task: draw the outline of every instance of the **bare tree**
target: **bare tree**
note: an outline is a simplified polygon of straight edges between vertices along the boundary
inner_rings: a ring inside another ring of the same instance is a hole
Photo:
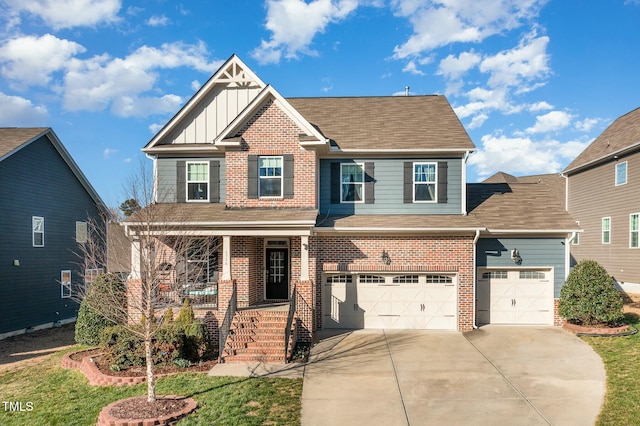
[[[90,222],[87,242],[81,245],[82,268],[85,272],[85,281],[79,288],[78,295],[88,306],[140,338],[144,345],[147,379],[147,400],[155,403],[156,397],[153,349],[154,338],[163,324],[162,318],[167,306],[180,306],[184,299],[196,294],[201,302],[209,296],[209,301],[217,297],[217,289],[212,291],[216,280],[213,273],[217,268],[216,241],[207,237],[197,237],[185,231],[182,225],[188,217],[183,205],[174,203],[155,203],[152,172],[142,163],[138,174],[129,181],[127,200],[142,207],[107,235],[97,222]],[[94,296],[88,290],[95,272],[105,267],[108,262],[110,270],[123,271],[128,270],[126,303],[122,303],[122,293],[106,291]]]

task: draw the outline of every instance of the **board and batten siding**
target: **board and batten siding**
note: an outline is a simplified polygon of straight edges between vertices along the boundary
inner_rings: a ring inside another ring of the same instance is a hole
[[[88,216],[98,220],[98,210],[93,200],[45,136],[18,151],[0,163],[0,334],[77,317],[78,304],[69,298],[61,298],[60,274],[62,270],[72,270],[72,280],[76,283],[81,280],[77,254],[79,249],[75,239],[76,221],[87,221]],[[32,216],[44,217],[44,247],[32,247]],[[14,260],[19,261],[19,266],[14,266]]]
[[[640,213],[640,153],[633,154],[568,177],[568,211],[583,230],[579,237],[579,245],[571,245],[571,254],[574,262],[585,259],[598,261],[618,282],[640,283],[640,248],[629,248],[629,216],[633,213]],[[615,171],[616,163],[627,161],[627,184],[615,186]],[[603,217],[611,217],[611,238],[609,244],[602,244],[602,227],[601,222]]]
[[[534,269],[554,268],[554,297],[559,298],[561,289],[565,280],[565,238],[480,238],[477,243],[476,268],[483,268]],[[510,257],[512,249],[518,249],[523,262],[517,266]]]
[[[176,202],[177,186],[177,169],[178,161],[190,162],[207,161],[219,161],[220,184],[219,188],[220,192],[220,203],[225,203],[226,185],[226,170],[224,157],[216,157],[214,158],[157,158],[156,163],[157,187],[157,201],[160,203],[172,203]]]
[[[195,143],[211,143],[228,125],[234,119],[242,112],[245,108],[260,92],[260,87],[254,85],[247,87],[235,87],[219,86],[214,88],[195,108],[191,113],[184,118],[176,130],[171,135],[168,143],[174,144]]]
[[[405,159],[357,158],[355,159],[324,159],[320,161],[320,214],[457,214],[461,214],[462,208],[462,159]],[[447,162],[447,203],[404,203],[404,162],[442,162]],[[373,188],[374,198],[374,203],[332,203],[331,190],[331,163],[373,163],[374,172],[374,184]]]

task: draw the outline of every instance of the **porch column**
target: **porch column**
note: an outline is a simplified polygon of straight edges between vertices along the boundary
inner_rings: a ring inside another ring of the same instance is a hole
[[[301,258],[300,281],[309,281],[309,237],[302,235],[301,238]]]
[[[221,280],[226,281],[231,280],[231,236],[226,235],[222,237],[223,242],[222,246],[222,269]]]
[[[129,275],[129,279],[136,280],[140,280],[142,276],[141,255],[141,246],[139,238],[133,238],[131,245],[131,270]]]

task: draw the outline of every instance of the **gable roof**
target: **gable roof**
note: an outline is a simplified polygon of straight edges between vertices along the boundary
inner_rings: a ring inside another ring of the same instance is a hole
[[[0,162],[8,158],[17,152],[43,137],[47,138],[91,197],[100,210],[106,213],[109,211],[102,200],[61,142],[57,136],[51,128],[0,128]]]
[[[318,128],[323,135],[331,140],[332,145],[345,152],[398,150],[431,151],[452,151],[461,152],[475,150],[475,146],[445,97],[440,95],[423,96],[353,97],[290,98],[286,99],[305,119]]]
[[[505,177],[495,175],[490,178],[490,182],[467,184],[467,204],[469,211],[469,215],[474,217],[491,232],[497,233],[504,232],[567,232],[578,231],[579,227],[565,208],[565,179],[558,174],[550,174],[520,177],[503,174],[508,177],[507,181],[499,182],[498,178]]]
[[[622,154],[640,149],[640,107],[618,118],[579,155],[565,168],[564,173],[571,174],[576,172],[582,169],[610,159],[615,155]]]
[[[219,85],[234,85],[238,87],[244,87],[253,85],[263,89],[267,85],[243,63],[237,55],[233,54],[209,79],[173,117],[163,127],[147,144],[142,151],[148,150],[161,143],[166,136],[170,135],[172,131],[176,129],[183,119],[187,118],[209,94],[213,93],[214,89]]]

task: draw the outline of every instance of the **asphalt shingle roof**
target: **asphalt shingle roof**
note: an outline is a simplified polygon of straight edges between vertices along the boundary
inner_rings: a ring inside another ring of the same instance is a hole
[[[288,102],[308,121],[317,128],[324,136],[333,140],[340,149],[415,149],[436,150],[440,149],[473,150],[475,146],[445,97],[440,95],[427,96],[350,97],[287,98]]]
[[[17,148],[21,145],[48,130],[48,128],[0,128],[0,157],[4,156]]]
[[[625,149],[634,145],[640,146],[640,107],[618,118],[579,155],[566,167],[565,172],[569,172],[573,171],[605,157]]]

